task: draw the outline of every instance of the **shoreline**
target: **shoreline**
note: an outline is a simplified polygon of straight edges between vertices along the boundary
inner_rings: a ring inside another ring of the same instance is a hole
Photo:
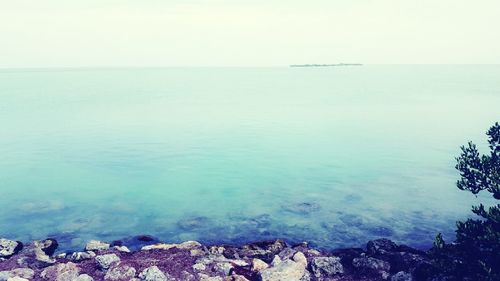
[[[152,236],[143,235],[134,237],[134,241],[142,243],[139,250],[130,250],[127,241],[106,242],[90,240],[82,251],[57,253],[58,243],[55,239],[38,240],[27,243],[0,238],[0,281],[23,281],[28,280],[53,281],[93,281],[102,280],[111,281],[128,280],[141,281],[195,280],[210,281],[243,281],[248,280],[277,281],[281,280],[294,281],[336,280],[340,281],[363,280],[389,280],[393,281],[426,280],[433,274],[438,274],[433,267],[431,253],[403,245],[399,245],[386,238],[368,241],[364,248],[345,248],[328,251],[313,248],[306,243],[291,245],[281,240],[258,241],[251,243],[236,245],[204,245],[195,241],[188,241],[177,244],[169,244],[157,241]]]

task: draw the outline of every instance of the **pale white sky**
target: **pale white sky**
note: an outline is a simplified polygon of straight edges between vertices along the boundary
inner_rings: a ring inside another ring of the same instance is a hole
[[[500,0],[494,0],[252,0],[6,0],[0,0],[0,67],[74,67],[97,66],[264,66],[312,63],[358,62],[367,64],[378,63],[500,63]]]

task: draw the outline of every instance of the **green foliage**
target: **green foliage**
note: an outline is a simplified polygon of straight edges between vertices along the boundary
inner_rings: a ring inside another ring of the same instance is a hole
[[[444,275],[452,276],[456,280],[500,280],[500,203],[488,208],[481,204],[472,208],[472,212],[479,217],[475,219],[469,219],[463,222],[457,222],[456,243],[447,245],[439,233],[431,251],[436,265]],[[476,145],[470,142],[467,146],[461,147],[462,153],[457,159],[456,169],[460,172],[461,179],[457,181],[457,187],[462,190],[467,190],[475,195],[484,190],[489,191],[495,200],[500,200],[500,125],[496,122],[488,131],[490,154],[480,155]]]

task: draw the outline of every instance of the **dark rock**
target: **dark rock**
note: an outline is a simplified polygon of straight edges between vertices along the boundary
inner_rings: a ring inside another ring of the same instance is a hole
[[[352,260],[355,258],[361,257],[362,254],[364,254],[364,250],[360,248],[347,248],[343,249],[340,249],[333,251],[333,254],[341,259],[341,263],[348,266],[348,267],[352,266]]]
[[[425,262],[416,266],[416,267],[413,272],[416,281],[424,281],[429,280],[438,275],[439,273],[439,269],[437,268],[429,262]]]
[[[147,242],[151,242],[157,240],[155,237],[148,235],[138,235],[140,236],[136,236],[136,238],[138,241]]]
[[[58,243],[55,239],[50,238],[43,240],[34,242],[34,246],[44,252],[46,255],[51,256],[52,256],[58,247],[59,244]]]
[[[7,239],[1,238],[0,241],[0,258],[8,258],[14,255],[20,251],[23,247],[23,243],[18,241],[9,240]]]
[[[336,275],[344,273],[344,270],[339,257],[316,257],[312,259],[310,266],[313,274],[318,280],[329,280],[330,277],[334,277]]]
[[[273,241],[267,241],[257,242],[249,244],[244,245],[241,247],[227,247],[223,254],[227,258],[231,258],[235,259],[242,257],[254,258],[258,258],[268,263],[272,261],[275,255],[279,254],[286,246],[285,242],[281,240],[275,240]]]
[[[367,244],[367,253],[370,255],[384,254],[388,252],[392,252],[397,250],[398,248],[397,244],[392,241],[388,239],[382,238],[383,239],[378,239],[370,241]]]
[[[383,278],[381,279],[386,279],[389,275],[390,268],[390,264],[388,262],[378,259],[370,257],[362,257],[353,259],[353,265],[357,270],[361,274],[370,276],[371,275],[377,276]]]
[[[376,256],[379,258],[387,261],[391,264],[391,268],[393,272],[406,271],[413,272],[416,267],[421,264],[429,260],[424,256],[412,253],[402,252],[391,252],[393,253],[388,253],[382,256]]]

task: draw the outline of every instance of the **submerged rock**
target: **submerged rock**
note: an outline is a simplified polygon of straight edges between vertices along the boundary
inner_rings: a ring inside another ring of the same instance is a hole
[[[168,250],[174,248],[176,248],[186,250],[190,250],[202,246],[199,242],[195,241],[188,241],[178,244],[163,244],[163,243],[145,246],[140,250]]]
[[[207,217],[202,216],[199,216],[195,217],[191,217],[181,220],[177,223],[178,227],[183,230],[190,231],[208,227],[210,224],[210,219]]]
[[[309,202],[300,202],[302,203],[298,203],[289,205],[283,207],[283,210],[296,214],[305,215],[307,215],[313,212],[319,211],[321,208],[320,204]]]
[[[2,238],[0,238],[0,258],[8,258],[17,253],[23,248],[23,244],[21,242],[17,241],[10,240]]]
[[[100,251],[107,250],[110,248],[110,244],[95,240],[92,240],[88,242],[85,248],[86,251]]]

